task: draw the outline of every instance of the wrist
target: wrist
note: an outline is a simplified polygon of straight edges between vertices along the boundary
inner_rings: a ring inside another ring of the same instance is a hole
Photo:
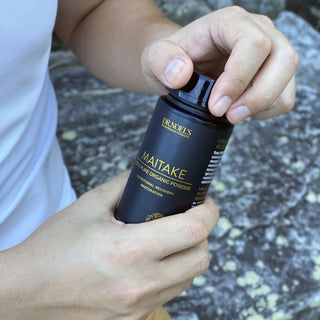
[[[23,250],[18,246],[1,252],[0,253],[0,265],[1,275],[0,284],[1,282],[0,291],[0,319],[20,320],[31,317],[30,313],[33,308],[35,293],[38,287],[39,275],[34,266],[32,255],[30,252]]]

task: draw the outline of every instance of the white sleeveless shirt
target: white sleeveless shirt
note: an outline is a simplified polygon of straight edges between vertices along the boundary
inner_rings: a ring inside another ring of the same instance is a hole
[[[51,37],[55,21],[57,6],[57,0],[0,0],[0,251],[16,245],[25,239],[39,226],[52,215],[75,200],[75,195],[70,183],[55,136],[57,120],[57,104],[53,88],[48,75],[48,65],[51,43]]]

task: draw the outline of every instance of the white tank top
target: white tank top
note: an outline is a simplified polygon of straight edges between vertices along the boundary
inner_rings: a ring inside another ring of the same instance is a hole
[[[57,104],[53,88],[48,75],[48,62],[51,44],[51,37],[55,21],[57,6],[57,0],[0,0],[0,251],[16,245],[25,239],[41,224],[52,215],[74,201],[75,197],[55,137],[57,118]]]

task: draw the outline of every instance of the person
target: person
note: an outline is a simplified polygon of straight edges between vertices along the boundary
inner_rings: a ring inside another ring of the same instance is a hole
[[[145,319],[156,309],[188,288],[195,277],[206,271],[209,266],[207,237],[218,221],[219,212],[211,198],[207,197],[204,203],[183,213],[136,225],[124,224],[114,219],[114,211],[126,178],[124,174],[84,194],[76,201],[55,137],[57,107],[53,89],[48,76],[48,62],[53,27],[65,44],[72,49],[84,66],[97,77],[106,82],[127,89],[162,95],[166,87],[179,88],[186,84],[195,68],[217,79],[209,100],[209,109],[214,116],[226,115],[230,122],[237,123],[250,116],[256,119],[267,119],[291,111],[295,96],[295,71],[299,62],[298,54],[283,34],[278,31],[267,17],[249,13],[238,7],[231,7],[215,11],[183,27],[167,19],[152,0],[147,0],[66,0],[0,1],[1,50],[0,55],[0,135],[1,139],[0,164],[0,312],[0,319],[87,319]]]

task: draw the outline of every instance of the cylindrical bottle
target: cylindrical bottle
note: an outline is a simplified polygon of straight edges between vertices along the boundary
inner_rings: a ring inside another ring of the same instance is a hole
[[[232,132],[233,126],[225,117],[217,118],[210,114],[207,105],[210,93],[215,81],[194,71],[191,79],[186,86],[180,89],[169,89],[169,95],[160,97],[157,104],[137,157],[134,163],[127,183],[117,208],[116,215],[117,219],[127,223],[139,223],[182,212],[203,202],[218,164]]]

